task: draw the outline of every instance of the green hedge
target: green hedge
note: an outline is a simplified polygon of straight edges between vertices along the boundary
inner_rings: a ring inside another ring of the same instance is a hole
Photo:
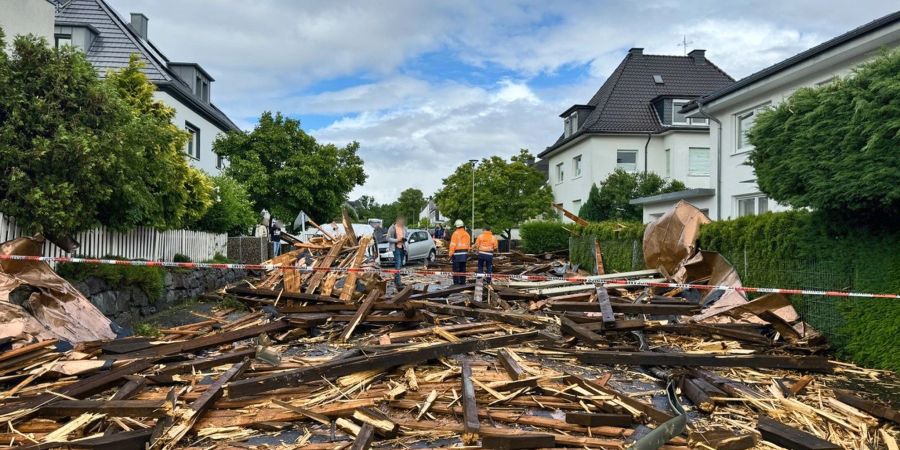
[[[877,231],[852,229],[834,230],[817,214],[804,211],[791,211],[710,223],[701,228],[700,239],[701,248],[720,252],[734,264],[746,286],[852,290],[877,293],[900,293],[900,231]],[[883,368],[900,371],[900,348],[897,340],[900,335],[900,301],[887,299],[865,299],[818,297],[795,297],[794,302],[804,319],[827,335],[839,356],[867,366]]]
[[[83,281],[90,277],[95,277],[105,280],[113,287],[124,287],[129,286],[138,288],[146,294],[152,302],[162,297],[165,287],[165,272],[163,268],[159,267],[115,265],[97,265],[81,263],[59,263],[56,267],[57,274],[70,281]],[[118,256],[105,256],[104,259],[126,259]]]
[[[570,228],[571,230],[575,225],[566,225],[557,221],[530,221],[521,225],[520,230],[520,237],[522,246],[525,252],[530,253],[540,253],[567,249],[569,245]]]
[[[643,260],[642,243],[644,228],[644,223],[633,221],[605,221],[601,222],[592,222],[587,227],[575,227],[570,248],[570,262],[593,273],[595,268],[594,239],[599,239],[601,246],[604,268],[607,273],[624,272],[643,269]]]

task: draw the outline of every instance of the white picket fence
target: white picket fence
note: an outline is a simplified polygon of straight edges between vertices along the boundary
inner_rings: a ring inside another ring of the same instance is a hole
[[[160,231],[147,227],[141,227],[125,232],[114,231],[102,226],[91,230],[79,233],[74,237],[81,245],[74,253],[75,255],[100,258],[108,255],[122,257],[128,259],[157,260],[171,261],[177,253],[185,255],[198,262],[210,259],[217,253],[227,254],[227,235],[187,230],[176,230]],[[16,219],[0,214],[0,243],[23,236],[29,236],[16,223]],[[46,240],[43,250],[43,256],[73,256]]]

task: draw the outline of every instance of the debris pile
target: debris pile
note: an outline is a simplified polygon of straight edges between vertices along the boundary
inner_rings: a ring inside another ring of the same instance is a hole
[[[883,400],[859,389],[864,382],[896,383],[893,375],[827,359],[824,339],[799,320],[786,298],[775,294],[752,299],[729,292],[646,287],[636,283],[603,283],[607,280],[663,280],[732,285],[741,281],[723,258],[693,249],[691,205],[679,205],[679,210],[653,226],[644,239],[657,239],[660,248],[647,270],[590,277],[586,280],[519,281],[497,277],[492,285],[475,276],[469,284],[449,287],[447,277],[405,276],[406,287],[397,292],[379,273],[324,269],[374,268],[370,236],[328,236],[293,244],[295,249],[272,260],[274,264],[321,269],[310,273],[277,269],[256,282],[230,286],[218,294],[241,301],[247,310],[225,309],[197,317],[197,323],[160,330],[161,336],[82,342],[67,350],[56,350],[58,339],[44,339],[0,353],[0,446],[34,449],[65,448],[165,449],[178,448],[446,448],[472,445],[483,448],[722,449],[765,448],[897,448],[899,414]],[[521,275],[565,270],[566,262],[518,254],[498,255],[498,272]],[[671,258],[673,240],[683,242],[683,253]],[[665,221],[686,213],[688,220]]]

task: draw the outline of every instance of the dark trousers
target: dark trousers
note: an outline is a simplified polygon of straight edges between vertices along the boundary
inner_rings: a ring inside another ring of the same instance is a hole
[[[405,250],[401,248],[395,248],[393,253],[394,257],[394,268],[399,271],[395,274],[394,281],[395,284],[398,288],[401,284],[401,276],[399,272],[402,268],[404,264],[405,254]]]
[[[454,273],[453,280],[453,285],[461,285],[465,284],[466,280],[466,275],[457,275],[457,273],[461,274],[465,272],[466,270],[467,252],[463,251],[461,252],[457,252],[453,255],[452,260],[452,269]]]
[[[486,274],[485,282],[490,284],[491,280],[491,275],[493,271],[493,254],[478,253],[477,266],[477,274]]]

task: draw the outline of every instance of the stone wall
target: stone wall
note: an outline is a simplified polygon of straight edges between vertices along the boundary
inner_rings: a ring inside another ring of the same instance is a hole
[[[204,293],[218,289],[230,283],[248,276],[247,270],[204,270],[168,269],[165,275],[165,289],[161,298],[151,298],[139,288],[131,286],[111,286],[106,280],[92,277],[72,284],[87,297],[105,315],[120,325],[127,325],[188,299],[194,298]]]

